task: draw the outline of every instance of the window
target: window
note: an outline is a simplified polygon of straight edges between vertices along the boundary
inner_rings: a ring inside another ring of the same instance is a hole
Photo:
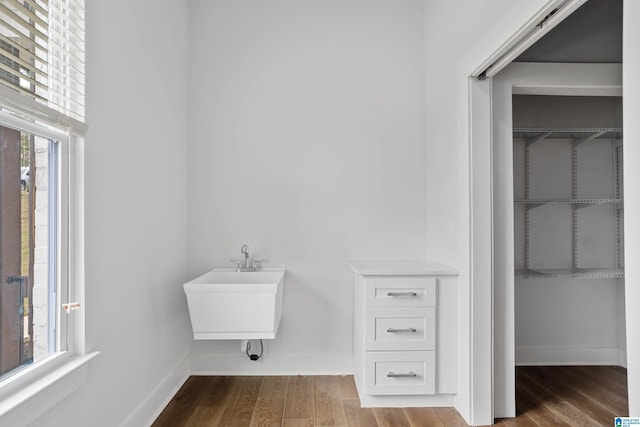
[[[57,222],[59,185],[58,175],[59,141],[10,127],[0,123],[0,167],[2,171],[0,182],[0,198],[2,205],[0,216],[0,276],[3,280],[0,302],[0,343],[0,379],[31,364],[45,359],[59,350],[67,347],[64,343],[60,343],[57,329],[60,329],[53,308],[58,304],[59,288],[56,244],[59,234]]]
[[[83,252],[82,227],[82,152],[83,136],[86,131],[84,121],[84,0],[0,0],[0,425],[3,419],[3,400],[25,384],[32,384],[40,377],[68,363],[70,359],[83,354],[82,320]]]

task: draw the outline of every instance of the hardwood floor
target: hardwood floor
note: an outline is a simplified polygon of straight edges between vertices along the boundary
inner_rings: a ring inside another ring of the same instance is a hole
[[[211,376],[191,376],[154,423],[152,427],[207,426],[265,426],[302,427],[331,426],[396,427],[443,427],[468,426],[454,408],[361,408],[352,376],[229,377]],[[516,367],[517,418],[497,420],[497,425],[502,427],[525,426],[611,426],[615,416],[628,416],[626,380],[626,370],[620,367]]]

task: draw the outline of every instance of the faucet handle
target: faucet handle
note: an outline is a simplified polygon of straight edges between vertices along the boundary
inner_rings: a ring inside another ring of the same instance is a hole
[[[236,271],[238,271],[238,273],[241,269],[244,261],[238,260],[233,259],[229,261],[232,262],[236,264]]]
[[[261,264],[267,260],[261,259],[254,259],[252,263],[252,269],[257,270],[261,268],[262,268],[262,266]]]

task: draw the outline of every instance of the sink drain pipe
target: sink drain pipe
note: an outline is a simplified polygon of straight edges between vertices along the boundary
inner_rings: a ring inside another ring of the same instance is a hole
[[[255,361],[259,360],[263,355],[263,349],[264,351],[262,339],[260,339],[260,353],[258,354],[250,354],[251,346],[251,340],[247,340],[246,348],[245,352],[247,356],[250,360]]]

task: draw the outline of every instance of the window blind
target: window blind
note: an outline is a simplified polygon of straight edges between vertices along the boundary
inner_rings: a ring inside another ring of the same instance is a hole
[[[83,123],[85,113],[84,99],[85,95],[84,83],[85,53],[85,27],[84,0],[0,0],[0,84],[36,101],[40,105],[45,105],[65,116],[56,118],[54,122],[63,122],[73,119]],[[12,104],[20,103],[20,98],[10,96]],[[50,115],[49,109],[44,109],[44,114]],[[4,95],[8,92],[4,89],[0,94]]]

